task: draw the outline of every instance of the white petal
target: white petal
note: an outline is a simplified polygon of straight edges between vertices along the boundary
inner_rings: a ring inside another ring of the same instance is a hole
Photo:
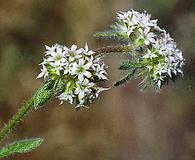
[[[78,77],[79,81],[83,81],[84,79],[84,78],[83,74],[79,74]]]
[[[44,72],[41,72],[36,78],[36,79],[40,78],[44,76]]]
[[[171,71],[171,69],[168,69],[168,74],[170,78],[172,78]]]
[[[77,54],[79,54],[83,52],[83,49],[81,48],[77,50],[74,52]]]
[[[79,101],[81,102],[83,100],[84,96],[85,96],[84,91],[81,91],[78,96]]]
[[[87,42],[85,46],[85,51],[88,52],[88,47]]]
[[[109,80],[108,79],[105,75],[101,74],[102,75],[98,78],[101,78],[105,80]]]
[[[93,62],[90,62],[84,65],[85,70],[86,69],[89,69],[91,67],[92,63]]]
[[[94,51],[88,51],[87,55],[91,55],[95,53]]]
[[[160,81],[159,79],[157,84],[160,90],[161,87],[161,80]]]
[[[144,42],[147,46],[148,45],[150,44],[149,40],[146,40],[145,38]]]
[[[76,51],[77,47],[76,45],[72,45],[71,47],[71,51]]]
[[[69,72],[69,70],[67,69],[64,70],[64,75],[68,74]]]
[[[79,59],[79,65],[83,65],[84,64],[84,60],[83,59]]]
[[[85,71],[83,74],[88,78],[92,77],[91,76],[91,73],[89,71]]]
[[[45,45],[46,50],[50,50],[51,48],[52,47],[48,47],[50,46]]]
[[[70,55],[69,60],[70,62],[74,61],[75,58],[71,56]]]

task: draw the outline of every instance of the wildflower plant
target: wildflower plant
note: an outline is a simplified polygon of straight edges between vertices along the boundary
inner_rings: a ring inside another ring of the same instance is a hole
[[[160,28],[157,24],[157,20],[152,20],[150,15],[145,12],[142,13],[132,10],[125,12],[118,12],[117,15],[115,24],[110,26],[110,31],[96,33],[94,37],[108,39],[117,39],[120,44],[112,46],[107,46],[93,50],[89,50],[87,43],[84,48],[78,48],[75,44],[70,47],[57,44],[50,46],[45,46],[46,50],[43,60],[40,64],[41,68],[41,71],[36,78],[43,78],[44,80],[43,84],[34,95],[13,117],[0,131],[0,141],[2,141],[22,119],[30,110],[39,108],[49,101],[53,97],[57,97],[61,103],[68,102],[74,105],[76,109],[83,107],[88,108],[93,99],[98,98],[100,92],[110,89],[99,86],[99,82],[107,80],[106,66],[103,61],[103,55],[106,53],[119,53],[129,55],[126,59],[122,60],[119,69],[127,71],[127,74],[114,84],[116,86],[123,84],[133,77],[136,78],[143,77],[143,79],[140,83],[143,87],[144,90],[150,86],[154,86],[157,90],[161,89],[162,85],[169,81],[170,79],[173,80],[180,75],[183,75],[183,71],[184,59],[181,50],[177,48],[176,43],[164,29]],[[0,158],[15,153],[24,153],[33,150],[41,144],[43,140],[39,138],[35,138],[15,142],[7,145],[0,150]]]

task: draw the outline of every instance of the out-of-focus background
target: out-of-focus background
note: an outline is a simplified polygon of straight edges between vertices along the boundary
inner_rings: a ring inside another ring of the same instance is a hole
[[[15,128],[13,132],[1,145],[16,140],[33,137],[40,137],[44,138],[44,143],[36,151],[21,155],[17,154],[6,159],[9,160],[21,160],[25,159],[42,160],[130,160],[195,160],[195,4],[194,0],[5,0],[0,0],[0,128],[16,113],[19,107],[25,103],[33,94],[41,84],[43,80],[36,80],[36,77],[40,71],[38,65],[42,60],[44,53],[44,44],[51,45],[55,43],[70,45],[75,43],[83,47],[87,41],[91,49],[109,44],[108,41],[95,40],[92,36],[94,32],[107,30],[109,24],[113,23],[116,16],[116,11],[134,9],[140,11],[146,10],[151,13],[153,18],[159,19],[159,25],[167,30],[177,42],[179,47],[183,52],[186,61],[184,77],[165,87],[160,93],[156,93],[154,89],[149,89],[143,93],[139,91],[138,80],[133,80],[124,86],[116,88],[115,87],[101,95],[100,99],[95,101],[89,110],[82,109],[78,112],[69,104],[58,105],[59,101],[54,99],[49,103],[43,107],[31,113]],[[120,57],[117,55],[111,55],[106,57],[106,61],[109,66],[109,82],[105,82],[104,86],[109,86],[123,74],[117,70]]]

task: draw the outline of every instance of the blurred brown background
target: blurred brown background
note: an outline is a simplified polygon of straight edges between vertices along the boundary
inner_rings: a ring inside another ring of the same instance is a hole
[[[75,42],[82,48],[86,41],[93,48],[99,47],[109,43],[106,41],[100,41],[93,38],[92,34],[97,31],[103,31],[107,29],[109,24],[113,23],[117,11],[121,10],[125,11],[132,8],[141,11],[146,10],[151,13],[153,18],[159,18],[159,25],[167,30],[178,43],[178,47],[182,50],[186,59],[185,74],[184,78],[178,80],[174,83],[167,85],[160,93],[156,93],[154,89],[150,89],[143,93],[139,92],[138,81],[134,80],[122,87],[114,88],[102,94],[100,100],[96,100],[88,111],[83,109],[78,112],[69,104],[59,105],[59,101],[54,99],[50,103],[28,115],[14,130],[12,134],[4,141],[2,145],[15,140],[33,137],[40,137],[44,138],[44,143],[36,150],[30,153],[12,156],[6,159],[15,160],[93,160],[195,160],[195,154],[195,41],[195,4],[194,0],[0,0],[0,128],[17,112],[18,108],[28,100],[42,83],[42,80],[35,79],[39,72],[39,64],[42,60],[45,44],[50,45],[56,43],[70,45]],[[110,81],[105,83],[105,86],[109,86],[123,74],[117,70],[120,57],[116,55],[106,56],[106,61],[110,67],[109,72]]]

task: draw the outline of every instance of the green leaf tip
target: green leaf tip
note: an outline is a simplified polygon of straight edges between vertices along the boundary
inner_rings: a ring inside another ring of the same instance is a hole
[[[1,147],[0,154],[0,158],[6,157],[15,153],[24,153],[29,152],[35,149],[40,146],[40,145],[43,141],[43,139],[39,138],[33,138],[31,139],[27,139],[13,142],[13,143],[7,145],[2,148]]]

